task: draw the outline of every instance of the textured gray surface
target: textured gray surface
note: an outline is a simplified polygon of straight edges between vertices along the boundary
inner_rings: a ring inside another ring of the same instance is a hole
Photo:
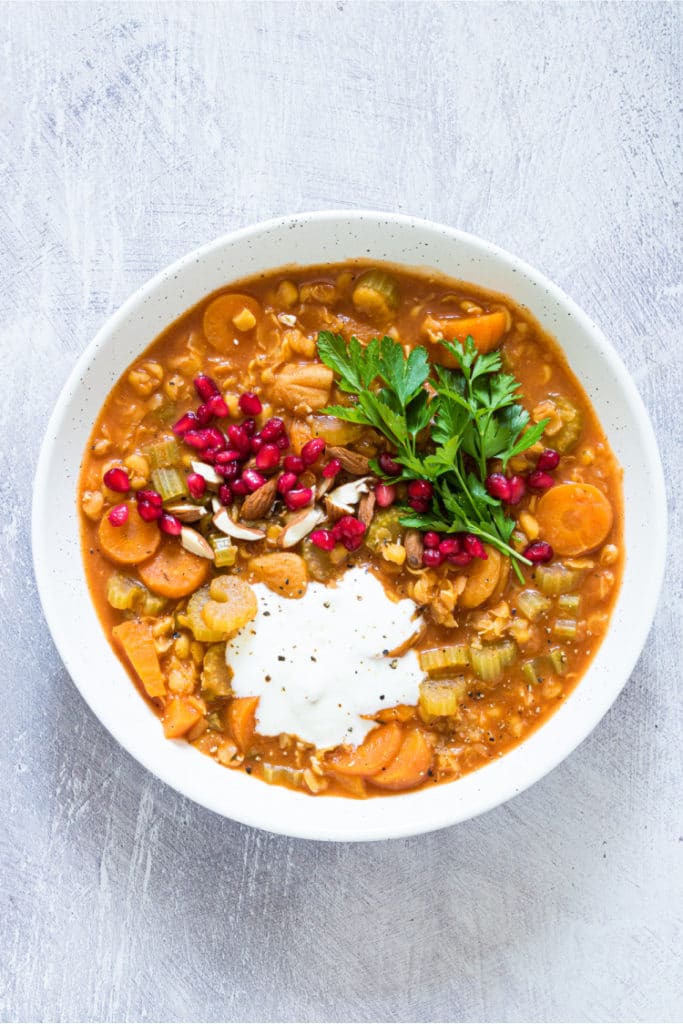
[[[4,1020],[219,1020],[676,1021],[682,1011],[680,818],[681,487],[672,488],[671,565],[656,625],[633,677],[606,720],[565,764],[514,802],[468,824],[422,838],[363,847],[316,845],[273,837],[219,819],[158,784],[114,744],[78,697],[44,628],[32,579],[28,527],[32,472],[44,424],[68,371],[104,318],[157,268],[222,232],[281,212],[338,206],[362,206],[416,213],[481,234],[522,255],[563,286],[611,336],[638,382],[660,438],[669,475],[681,480],[680,254],[676,199],[680,194],[681,5],[385,5],[340,3],[289,5],[5,4],[0,69],[0,329],[3,342],[0,609],[4,697],[0,728],[0,1016]]]

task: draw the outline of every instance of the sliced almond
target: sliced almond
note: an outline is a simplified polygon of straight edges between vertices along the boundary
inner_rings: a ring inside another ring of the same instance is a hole
[[[249,520],[255,520],[265,517],[271,509],[277,493],[277,487],[278,479],[275,475],[254,492],[247,496],[242,504],[240,511],[241,518]]]
[[[327,454],[329,458],[337,458],[340,462],[342,466],[347,472],[360,476],[369,474],[370,464],[368,458],[360,454],[342,446],[327,446]]]
[[[327,501],[332,505],[342,510],[346,514],[350,514],[361,499],[363,495],[368,493],[370,489],[371,477],[366,477],[357,480],[351,481],[338,487],[331,491],[327,497]]]
[[[313,506],[296,513],[289,521],[280,535],[278,543],[281,548],[288,548],[293,546],[308,535],[314,528],[326,518],[325,514],[320,508]]]
[[[363,523],[367,530],[373,518],[376,500],[375,493],[372,489],[361,497],[358,509],[358,519]]]
[[[182,546],[191,553],[200,557],[213,561],[214,557],[214,552],[211,546],[202,535],[195,530],[186,526],[182,526],[180,537]]]
[[[407,563],[410,568],[420,568],[422,565],[423,545],[421,533],[416,529],[408,529],[405,534],[404,545],[406,552],[406,557]]]
[[[206,507],[198,505],[193,505],[182,503],[166,506],[166,511],[172,514],[182,522],[187,523],[195,522],[202,518],[208,511]]]
[[[265,533],[261,530],[241,523],[237,523],[231,519],[227,509],[223,508],[213,516],[213,524],[223,533],[234,538],[249,541],[257,541],[265,538]]]
[[[213,466],[209,464],[198,461],[191,461],[191,467],[195,473],[203,477],[207,484],[211,486],[220,486],[223,482],[222,478],[218,476]]]

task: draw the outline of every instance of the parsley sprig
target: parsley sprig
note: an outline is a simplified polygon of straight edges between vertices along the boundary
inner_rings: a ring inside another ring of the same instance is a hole
[[[470,532],[512,558],[519,576],[518,562],[530,563],[509,544],[516,520],[507,515],[501,502],[486,492],[487,461],[500,458],[504,468],[512,457],[523,452],[540,440],[547,420],[529,427],[529,413],[518,403],[520,382],[503,370],[499,352],[480,354],[470,336],[464,344],[441,341],[456,362],[458,370],[434,366],[434,377],[426,349],[418,346],[406,356],[401,345],[389,337],[375,338],[365,346],[355,337],[347,344],[341,335],[321,331],[317,342],[320,359],[338,375],[337,387],[354,396],[354,404],[329,406],[324,412],[344,420],[374,427],[390,441],[403,472],[396,480],[428,479],[434,487],[431,509],[427,514],[407,510],[400,522],[405,526],[445,533]]]

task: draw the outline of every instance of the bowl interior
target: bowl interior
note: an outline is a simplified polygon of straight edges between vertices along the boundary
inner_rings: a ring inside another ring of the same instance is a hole
[[[80,359],[60,396],[46,434],[36,474],[33,515],[34,568],[45,614],[62,659],[87,702],[116,739],[139,761],[174,788],[216,812],[245,823],[288,835],[326,840],[368,840],[415,834],[465,820],[513,796],[548,772],[588,734],[615,699],[632,670],[649,630],[660,588],[664,561],[665,505],[661,466],[646,411],[621,361],[599,330],[556,286],[518,259],[473,236],[410,218],[369,213],[334,212],[281,219],[229,235],[178,261],[135,294],[105,325]],[[291,263],[312,264],[368,257],[427,268],[507,294],[530,310],[547,330],[556,337],[588,393],[624,471],[625,537],[627,556],[622,587],[607,636],[580,685],[542,728],[502,759],[458,781],[414,793],[362,801],[313,798],[227,771],[183,742],[164,741],[158,721],[137,694],[105,638],[89,597],[81,557],[75,495],[82,452],[103,400],[124,369],[162,329],[208,293],[236,279]]]

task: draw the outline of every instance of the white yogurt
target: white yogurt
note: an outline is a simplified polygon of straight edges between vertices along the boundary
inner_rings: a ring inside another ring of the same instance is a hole
[[[334,588],[311,582],[303,599],[286,599],[261,584],[254,585],[259,605],[258,615],[226,647],[226,661],[234,669],[233,690],[237,696],[260,696],[256,730],[263,735],[292,734],[323,749],[345,742],[358,745],[375,724],[360,717],[400,703],[416,704],[421,674],[414,650],[395,660],[382,654],[402,644],[416,629],[414,602],[405,600],[395,603],[388,599],[380,583],[369,573],[356,569],[348,571]]]

